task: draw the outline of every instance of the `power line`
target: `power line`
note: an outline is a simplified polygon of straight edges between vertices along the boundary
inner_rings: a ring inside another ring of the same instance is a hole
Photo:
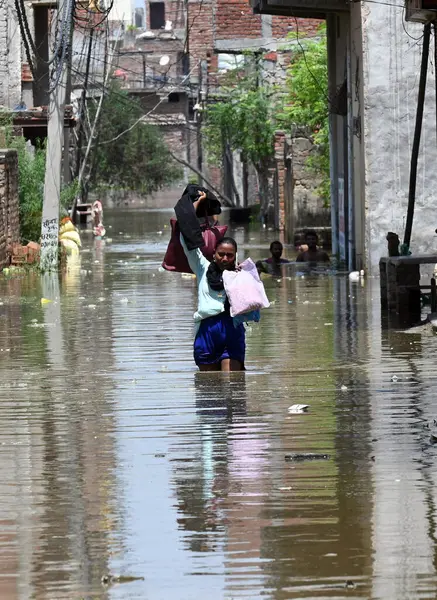
[[[147,117],[158,108],[158,107],[164,100],[164,98],[163,98],[159,100],[157,104],[144,115],[143,115],[138,119],[128,128],[113,138],[104,142],[100,142],[103,144],[107,144],[111,143],[115,141],[130,131],[137,125]],[[186,77],[188,78],[191,73],[192,72],[188,73]],[[196,63],[196,68],[198,66]],[[195,67],[193,67],[193,71],[194,69]]]

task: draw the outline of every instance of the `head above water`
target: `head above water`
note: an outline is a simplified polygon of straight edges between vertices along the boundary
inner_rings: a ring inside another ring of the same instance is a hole
[[[278,261],[281,257],[283,252],[283,246],[281,242],[276,240],[271,243],[270,248],[270,252],[273,258]]]
[[[224,237],[217,245],[215,252],[213,257],[214,261],[221,270],[231,270],[235,268],[236,257],[237,251],[237,243],[233,238],[229,237]]]
[[[305,233],[305,241],[308,246],[309,251],[310,250],[315,250],[317,249],[318,239],[318,235],[315,230],[307,230]]]

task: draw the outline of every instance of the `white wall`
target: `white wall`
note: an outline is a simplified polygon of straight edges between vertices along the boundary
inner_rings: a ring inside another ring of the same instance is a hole
[[[365,244],[366,255],[374,274],[380,257],[387,255],[387,244],[385,238],[388,231],[393,231],[403,238],[408,196],[411,151],[414,129],[421,56],[421,44],[408,36],[403,27],[403,8],[363,2],[361,10],[361,23],[363,58],[363,145],[365,170],[363,199],[365,203]],[[434,232],[437,226],[437,157],[435,121],[434,68],[429,62],[428,83],[417,182],[416,208],[411,243],[412,253],[437,251],[437,239]],[[424,28],[420,25],[405,23],[405,27],[413,38],[420,38]]]
[[[21,102],[21,53],[20,34],[12,0],[8,0],[0,5],[0,105],[5,107],[12,108]]]
[[[114,0],[113,7],[109,15],[109,20],[116,21],[123,21],[126,26],[135,24],[134,17],[135,8],[135,4],[134,0]]]

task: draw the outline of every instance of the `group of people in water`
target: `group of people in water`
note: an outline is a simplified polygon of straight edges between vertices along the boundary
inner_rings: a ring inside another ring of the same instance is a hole
[[[315,230],[307,230],[305,234],[305,243],[298,247],[298,254],[296,258],[296,262],[301,263],[309,263],[314,265],[319,264],[330,264],[330,256],[318,246],[318,236]],[[256,265],[259,273],[275,274],[280,273],[282,266],[292,261],[282,258],[283,250],[283,244],[279,241],[273,241],[270,246],[270,252],[271,256],[265,259],[257,261]]]
[[[224,237],[217,243],[211,262],[206,258],[199,247],[188,247],[188,242],[181,230],[180,242],[191,269],[196,276],[198,299],[198,306],[194,316],[195,325],[194,360],[200,371],[245,371],[245,326],[241,321],[231,316],[229,301],[224,289],[223,274],[225,270],[238,270],[237,259],[237,243],[232,237]],[[197,199],[180,204],[176,212],[189,222],[189,233],[190,240],[202,235],[201,223],[187,211],[195,210],[192,215],[207,214],[207,193],[199,189]],[[306,231],[305,244],[301,246],[296,261],[316,264],[330,262],[329,255],[318,247],[318,237],[316,231]],[[271,257],[257,262],[258,272],[271,273],[290,261],[282,258],[283,246],[280,241],[274,241],[270,246]]]

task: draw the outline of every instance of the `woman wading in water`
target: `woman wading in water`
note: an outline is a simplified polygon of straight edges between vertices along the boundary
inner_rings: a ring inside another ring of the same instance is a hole
[[[227,237],[223,238],[217,245],[212,262],[208,261],[199,248],[188,250],[183,236],[181,233],[181,243],[188,260],[191,269],[196,276],[198,293],[198,307],[194,317],[196,325],[196,334],[194,344],[194,360],[201,371],[244,371],[245,351],[245,332],[244,325],[231,317],[229,303],[224,289],[222,275],[224,270],[235,270],[236,264],[237,245],[234,239]],[[206,198],[206,194],[200,191],[198,200],[193,203],[194,211]]]

